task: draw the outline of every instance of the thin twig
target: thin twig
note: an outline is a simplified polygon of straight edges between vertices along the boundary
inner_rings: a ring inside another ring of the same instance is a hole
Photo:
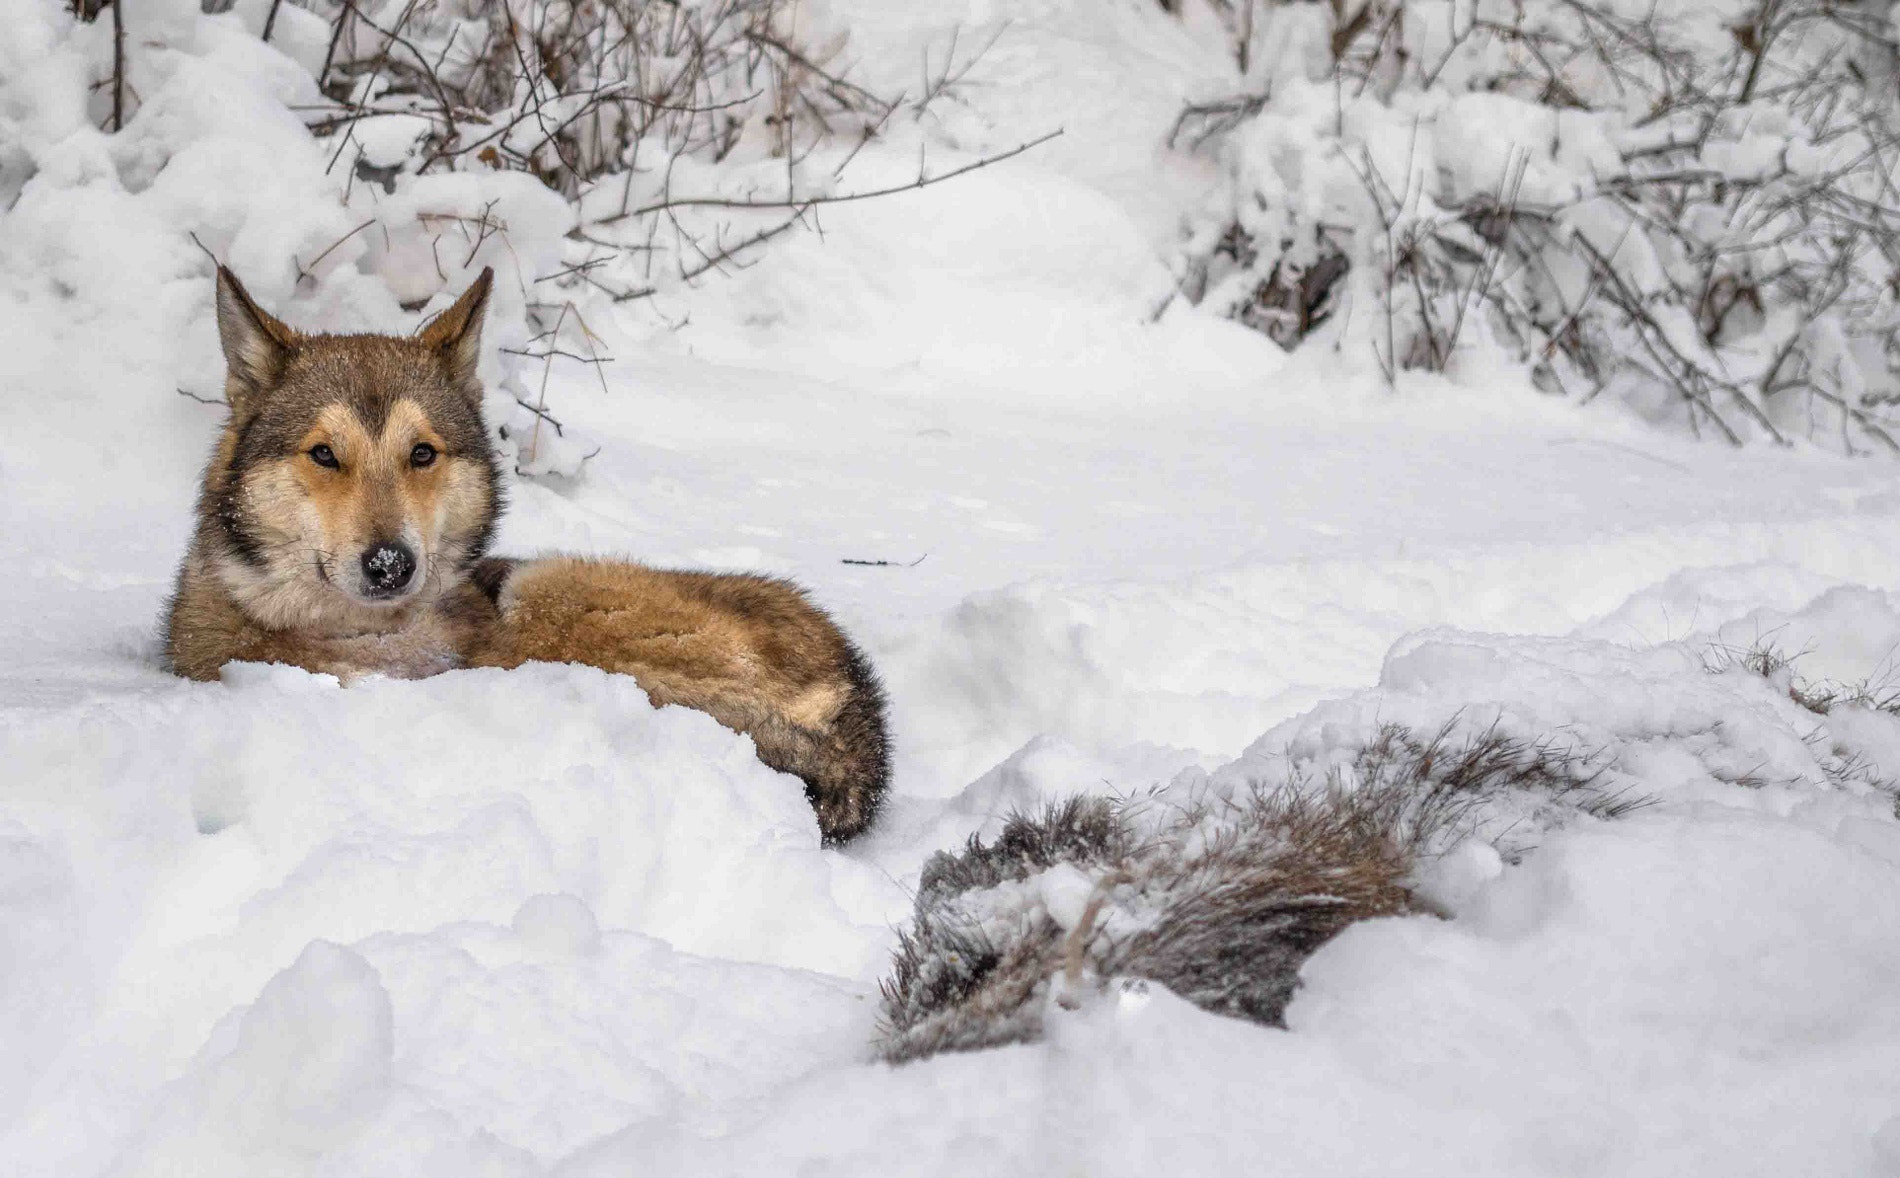
[[[125,48],[125,32],[123,18],[124,0],[112,0],[113,24],[112,130],[116,133],[124,128]]]
[[[358,225],[333,242],[310,262],[308,268],[296,261],[293,254],[293,261],[297,266],[299,279],[315,279],[314,270],[330,253],[361,232],[377,222],[377,218],[372,217]]]
[[[919,566],[927,557],[929,553],[925,553],[915,560],[908,562],[901,562],[881,559],[873,560],[845,558],[840,560],[840,564],[862,567],[885,567],[908,568]]]
[[[695,198],[672,198],[637,208],[626,214],[615,214],[592,223],[607,224],[632,216],[646,215],[672,209],[697,207],[739,209],[793,209],[804,210],[820,206],[849,203],[904,193],[947,181],[1011,159],[1063,135],[1064,129],[1058,129],[1005,151],[987,156],[933,177],[920,171],[918,178],[907,183],[851,193],[789,199],[754,199],[707,197]]]

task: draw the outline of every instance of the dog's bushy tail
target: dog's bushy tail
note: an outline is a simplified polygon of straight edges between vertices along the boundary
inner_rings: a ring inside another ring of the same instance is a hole
[[[845,640],[840,667],[849,689],[832,721],[823,730],[781,721],[762,724],[752,732],[761,760],[769,766],[802,778],[826,845],[838,845],[858,836],[873,823],[881,807],[890,781],[889,745],[885,721],[885,695],[881,682],[862,652]]]

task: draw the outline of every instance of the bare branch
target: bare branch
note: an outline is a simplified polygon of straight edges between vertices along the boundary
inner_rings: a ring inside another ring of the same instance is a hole
[[[904,193],[947,181],[1016,157],[1062,135],[1064,129],[1058,129],[1005,151],[987,156],[932,177],[921,170],[915,181],[874,189],[826,196],[766,199],[708,197],[690,198],[671,198],[638,208],[627,214],[615,214],[593,223],[608,224],[629,217],[685,208],[764,209],[795,209],[801,211],[820,206],[850,203]]]

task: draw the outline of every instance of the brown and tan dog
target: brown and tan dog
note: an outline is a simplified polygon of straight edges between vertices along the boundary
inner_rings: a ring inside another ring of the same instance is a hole
[[[556,557],[516,561],[484,556],[502,507],[499,474],[481,414],[478,341],[492,276],[487,270],[457,302],[414,337],[305,335],[259,309],[229,270],[219,269],[216,308],[231,412],[203,478],[196,528],[165,623],[165,658],[179,675],[210,680],[230,661],[280,662],[350,679],[371,673],[416,678],[463,666],[515,667],[529,661],[580,662],[634,677],[654,703],[694,707],[754,739],[761,761],[802,778],[828,843],[862,833],[875,816],[889,778],[882,691],[866,659],[830,619],[788,582],[764,577],[664,571],[632,563]]]

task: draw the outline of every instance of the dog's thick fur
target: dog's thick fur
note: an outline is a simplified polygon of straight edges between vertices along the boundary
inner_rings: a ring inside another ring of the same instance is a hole
[[[164,625],[166,661],[179,675],[210,680],[230,661],[280,662],[350,678],[371,674],[420,677],[463,666],[515,667],[529,661],[576,661],[634,677],[655,703],[694,707],[753,739],[763,762],[803,778],[827,842],[861,834],[875,816],[889,777],[882,690],[863,655],[797,587],[773,578],[662,571],[631,563],[555,557],[517,561],[485,556],[502,506],[496,464],[480,414],[479,337],[492,277],[487,270],[455,304],[413,337],[305,335],[263,312],[228,270],[219,269],[217,307],[231,413],[202,481],[197,524]]]
[[[757,576],[662,571],[630,563],[553,557],[512,568],[495,593],[500,622],[486,630],[487,640],[470,653],[470,665],[514,667],[529,661],[579,661],[635,677],[656,704],[678,704],[705,711],[726,726],[750,734],[764,763],[803,776],[822,830],[855,834],[870,822],[877,794],[860,786],[884,780],[886,759],[881,690],[865,658],[800,590],[785,581]],[[481,580],[487,581],[497,562],[486,562]]]

